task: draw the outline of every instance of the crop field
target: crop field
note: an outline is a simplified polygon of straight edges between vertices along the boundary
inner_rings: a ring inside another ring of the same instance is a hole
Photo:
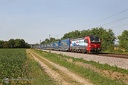
[[[30,70],[26,61],[27,59],[26,53],[25,49],[12,49],[14,50],[10,49],[0,49],[0,83],[22,83],[24,83],[22,82],[27,80],[27,83],[31,77],[30,72],[29,74],[29,70]],[[21,81],[21,82],[18,81],[22,80]]]
[[[51,85],[49,84],[53,82],[52,81],[43,71],[42,69],[41,71],[39,64],[29,56],[30,55],[26,53],[26,49],[0,49],[0,85],[42,85],[40,84],[45,82],[47,85]],[[51,80],[50,82],[46,80]]]

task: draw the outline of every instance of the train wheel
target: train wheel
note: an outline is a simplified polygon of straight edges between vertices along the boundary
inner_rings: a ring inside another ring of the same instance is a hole
[[[88,52],[84,49],[84,50],[81,51],[84,53],[84,54]]]
[[[91,53],[88,49],[87,52],[87,54],[90,54]]]

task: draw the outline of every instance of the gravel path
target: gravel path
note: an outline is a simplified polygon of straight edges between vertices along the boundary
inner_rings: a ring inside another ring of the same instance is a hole
[[[34,55],[33,54],[32,52],[28,51],[32,56],[41,66],[48,75],[52,78],[60,85],[67,85],[69,84],[65,81],[63,79],[59,74],[50,68],[40,60]]]
[[[120,68],[127,69],[128,69],[128,59],[119,58],[109,57],[95,55],[91,55],[79,53],[74,53],[68,52],[54,51],[49,51],[53,53],[61,54],[76,58],[83,58],[85,60],[90,61],[94,61],[98,62],[102,64],[109,64],[111,66],[116,66]],[[46,49],[45,51],[47,51]]]

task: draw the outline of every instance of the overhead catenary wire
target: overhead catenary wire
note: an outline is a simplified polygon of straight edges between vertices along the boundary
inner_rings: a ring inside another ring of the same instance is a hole
[[[128,8],[115,14],[108,17],[102,20],[106,20],[110,18],[120,14],[124,12],[128,11]]]
[[[127,22],[126,24],[118,25],[119,26],[110,27],[110,29],[113,28],[118,27],[127,26],[128,24]]]
[[[105,25],[113,23],[120,21],[127,19],[128,19],[128,17],[124,17],[124,18],[119,19],[106,23],[102,24]]]
[[[112,15],[108,17],[101,20],[89,25],[89,27],[92,25],[94,25],[98,23],[102,22],[109,19],[110,18],[114,17],[127,11],[128,11],[128,8],[124,10]],[[112,23],[120,20],[114,20],[116,21],[109,22],[107,23]],[[128,18],[127,16],[126,18]],[[123,18],[122,19],[123,21]],[[103,25],[104,25],[104,24],[103,23]]]

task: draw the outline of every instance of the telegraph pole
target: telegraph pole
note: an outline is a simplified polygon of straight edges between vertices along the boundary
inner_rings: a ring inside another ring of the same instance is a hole
[[[39,44],[40,47],[39,48],[41,49],[41,39],[40,42],[40,46]]]

